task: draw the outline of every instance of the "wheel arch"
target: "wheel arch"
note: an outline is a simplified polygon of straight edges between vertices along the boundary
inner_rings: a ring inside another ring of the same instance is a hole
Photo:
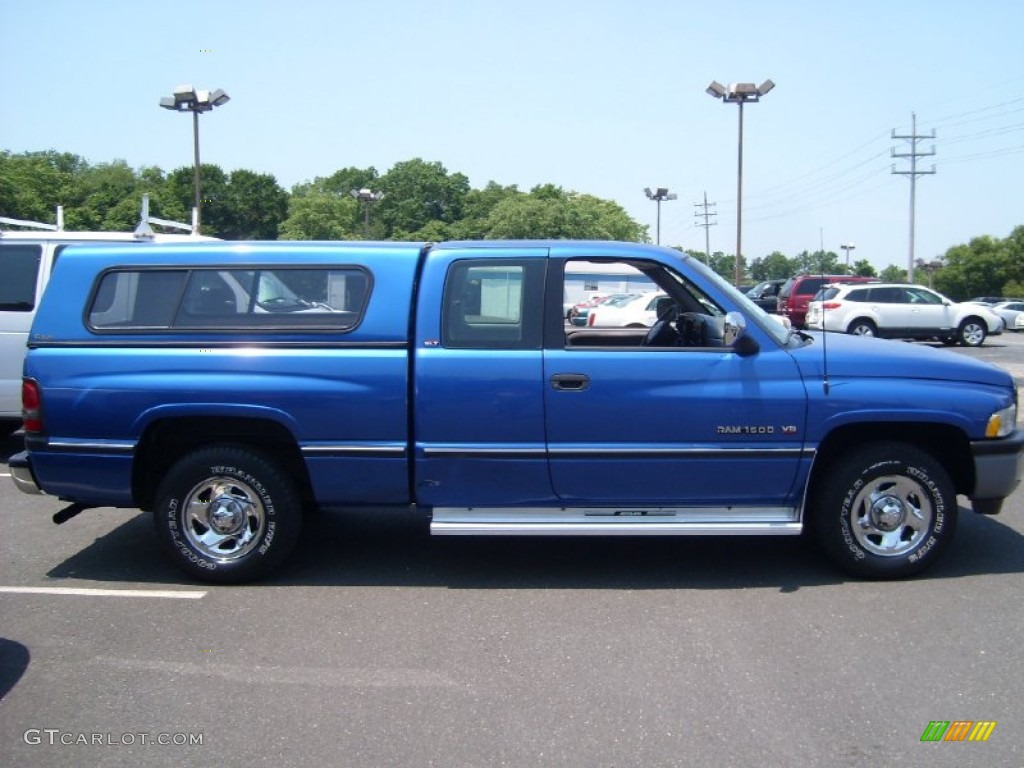
[[[958,494],[967,494],[973,489],[975,481],[974,465],[971,454],[969,438],[960,429],[949,425],[913,422],[874,422],[868,423],[849,424],[838,427],[826,436],[817,449],[807,489],[808,498],[813,498],[817,483],[827,476],[827,470],[836,460],[853,448],[871,442],[897,442],[912,445],[934,457],[944,468]]]
[[[877,336],[879,328],[879,326],[875,319],[868,315],[857,315],[851,320],[847,322],[846,329],[846,333],[851,333],[853,328],[860,323],[870,325]]]
[[[294,481],[304,504],[310,503],[314,498],[307,469],[296,439],[286,427],[274,420],[248,417],[203,415],[199,416],[179,416],[155,420],[147,426],[137,445],[133,465],[132,491],[139,508],[145,510],[152,509],[159,484],[165,474],[182,457],[195,450],[216,444],[233,444],[252,448],[277,461]]]

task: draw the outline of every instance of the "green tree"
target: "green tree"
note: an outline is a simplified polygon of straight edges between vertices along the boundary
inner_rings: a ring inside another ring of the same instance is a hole
[[[734,255],[717,251],[711,255],[709,263],[711,269],[731,283],[735,282],[736,262]],[[746,268],[745,257],[741,257],[740,264],[740,271],[741,283],[746,279]]]
[[[1015,265],[1013,256],[1015,248],[1012,235],[1004,241],[987,235],[974,238],[966,245],[958,245],[948,249],[944,257],[945,267],[935,275],[935,285],[939,291],[956,300],[961,300],[980,295],[1002,295],[1003,287],[1020,273],[1019,256]]]
[[[360,207],[357,201],[349,195],[341,196],[325,192],[308,192],[304,194],[292,194],[288,206],[288,217],[280,224],[279,235],[282,240],[351,240],[361,236],[361,224],[353,225],[359,218]]]
[[[6,217],[54,223],[57,205],[64,205],[66,217],[71,208],[80,201],[81,196],[76,189],[80,173],[89,166],[83,158],[76,155],[51,151],[15,154],[5,151],[0,153],[0,211]]]
[[[831,251],[818,250],[814,252],[803,251],[796,257],[794,265],[796,272],[802,272],[810,274],[825,274],[838,275],[847,274],[847,270],[844,264],[841,264],[838,255]]]
[[[270,240],[277,238],[279,229],[288,216],[288,193],[278,185],[274,176],[241,169],[231,172],[225,192],[225,199],[222,204],[226,209],[224,216],[225,224],[220,236],[233,240],[257,239]]]
[[[229,177],[219,166],[205,163],[200,165],[202,234],[220,237],[231,228],[232,214],[230,210],[227,192]],[[184,218],[175,219],[190,223],[195,200],[194,189],[194,167],[181,167],[169,173],[166,180],[166,192],[172,207],[183,211]]]
[[[489,239],[598,239],[636,242],[646,238],[646,227],[638,224],[616,203],[592,196],[568,192],[549,184],[536,187],[528,194],[508,194],[493,207],[485,222],[485,237]]]
[[[442,164],[416,159],[397,163],[378,181],[379,190],[384,193],[383,199],[373,205],[371,216],[383,225],[385,238],[403,240],[412,239],[411,235],[431,220],[452,223],[461,219],[464,199],[470,188],[468,178],[460,173],[449,174]]]
[[[484,189],[472,189],[467,192],[463,202],[463,216],[451,226],[451,237],[455,239],[473,240],[486,238],[487,232],[487,220],[494,208],[501,202],[506,199],[520,194],[516,185],[502,186],[491,180]]]
[[[121,159],[108,164],[101,164],[79,170],[74,186],[74,197],[70,202],[71,207],[66,213],[66,227],[71,230],[94,231],[131,231],[139,221],[139,204],[136,192],[138,182],[135,172]]]
[[[862,259],[854,262],[852,269],[853,274],[859,276],[872,278],[877,276],[877,272],[871,263],[867,259]]]
[[[905,283],[907,280],[907,271],[894,265],[890,265],[883,269],[879,276],[883,282],[898,283]]]
[[[755,282],[776,279],[784,279],[793,275],[796,270],[791,260],[779,251],[775,251],[763,258],[755,258],[751,263],[749,268],[750,278]]]

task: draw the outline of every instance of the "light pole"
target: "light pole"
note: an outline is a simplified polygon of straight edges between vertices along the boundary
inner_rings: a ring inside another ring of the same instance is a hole
[[[713,80],[706,90],[709,95],[721,99],[726,103],[735,103],[739,105],[737,196],[737,237],[735,271],[735,283],[738,287],[741,282],[742,203],[743,135],[743,105],[747,102],[756,102],[776,86],[769,78],[759,86],[749,83],[733,83],[725,86]]]
[[[200,146],[199,141],[199,125],[198,118],[200,113],[209,111],[228,102],[230,98],[226,92],[221,89],[217,89],[213,91],[203,90],[196,91],[191,84],[176,87],[171,97],[161,97],[159,104],[162,108],[180,112],[189,111],[193,114],[194,151],[194,191],[197,233],[201,222]]]
[[[677,200],[677,194],[669,192],[668,188],[657,188],[654,192],[649,188],[644,189],[645,194],[648,199],[656,201],[657,207],[657,213],[656,244],[660,245],[660,208],[662,201]]]
[[[851,242],[852,243],[847,243],[840,246],[845,252],[846,266],[848,270],[850,266],[850,251],[855,249],[855,244]]]
[[[384,192],[374,192],[367,188],[353,189],[349,192],[354,198],[363,203],[364,211],[364,238],[369,240],[369,213],[370,205],[381,200],[384,196]]]

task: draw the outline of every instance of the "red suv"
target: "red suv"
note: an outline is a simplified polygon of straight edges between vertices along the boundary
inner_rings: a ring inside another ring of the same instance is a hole
[[[788,317],[793,328],[804,328],[808,303],[823,285],[838,283],[863,283],[878,282],[878,279],[851,275],[799,275],[788,279],[778,292],[777,305],[778,314]]]

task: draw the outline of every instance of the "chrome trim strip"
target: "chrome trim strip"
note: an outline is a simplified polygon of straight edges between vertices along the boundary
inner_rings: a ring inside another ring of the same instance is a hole
[[[449,456],[453,455],[472,456],[478,455],[491,457],[496,456],[519,455],[544,456],[547,451],[543,446],[512,446],[504,447],[482,446],[424,446],[422,449],[425,456]]]
[[[677,456],[716,458],[733,458],[738,456],[749,458],[760,456],[778,458],[812,456],[815,449],[805,448],[774,448],[770,447],[744,448],[710,447],[695,448],[675,447],[652,447],[608,448],[582,447],[578,448],[564,447],[552,447],[548,450],[552,456],[561,458],[574,456],[583,457],[599,456],[604,457],[618,455],[632,457],[655,456]]]
[[[89,450],[89,451],[132,452],[136,446],[136,442],[126,442],[79,440],[68,438],[56,439],[52,438],[46,444],[46,448],[62,451]]]
[[[401,443],[373,445],[346,443],[338,443],[336,444],[309,444],[300,446],[300,450],[303,455],[314,457],[330,456],[335,457],[352,457],[369,456],[389,458],[404,458],[407,454],[405,445]]]
[[[694,458],[795,458],[814,457],[815,448],[791,447],[746,447],[742,448],[710,447],[693,448],[689,447],[654,446],[606,447],[584,446],[579,447],[514,445],[500,446],[478,444],[457,446],[447,445],[419,445],[425,457],[438,456],[487,457],[521,455],[534,456],[548,455],[552,458],[589,458],[593,457],[610,458],[618,456],[630,458],[640,458],[648,456],[676,456]]]

